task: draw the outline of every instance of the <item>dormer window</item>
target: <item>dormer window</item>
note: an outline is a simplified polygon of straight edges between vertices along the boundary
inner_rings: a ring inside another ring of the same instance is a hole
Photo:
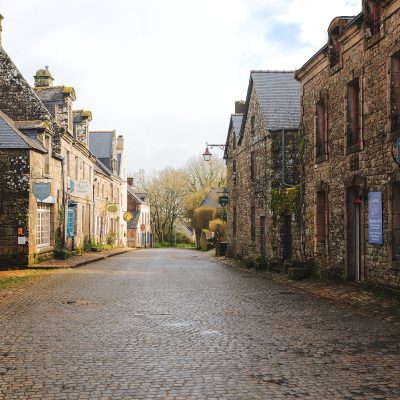
[[[329,36],[329,58],[330,68],[334,67],[339,64],[340,60],[341,52],[341,48],[340,43],[338,38],[339,36],[340,31],[339,27],[335,27],[332,31]]]
[[[382,26],[382,0],[367,0],[365,8],[365,34],[367,39],[371,38],[378,34],[381,30]]]

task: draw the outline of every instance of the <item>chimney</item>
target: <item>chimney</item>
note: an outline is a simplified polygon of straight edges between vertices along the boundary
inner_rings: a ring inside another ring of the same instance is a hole
[[[128,177],[127,180],[127,184],[131,187],[133,187],[133,177]]]
[[[124,137],[121,135],[120,134],[117,138],[117,151],[120,150],[118,151],[123,151],[124,149]]]
[[[0,47],[2,47],[2,21],[4,17],[0,14]]]
[[[235,101],[235,114],[244,114],[245,102],[241,100],[239,101]]]

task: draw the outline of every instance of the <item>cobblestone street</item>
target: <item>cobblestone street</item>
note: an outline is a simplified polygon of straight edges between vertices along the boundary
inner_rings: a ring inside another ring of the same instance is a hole
[[[352,308],[340,307],[291,287],[215,263],[202,254],[191,250],[147,250],[128,253],[76,269],[58,270],[21,292],[0,302],[0,399],[327,399],[399,399],[400,353],[399,325],[359,314]]]

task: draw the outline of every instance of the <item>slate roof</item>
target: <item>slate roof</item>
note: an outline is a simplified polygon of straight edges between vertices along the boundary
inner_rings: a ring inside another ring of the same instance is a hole
[[[218,201],[219,197],[223,195],[224,191],[222,188],[213,188],[211,189],[210,189],[206,197],[202,202],[199,207],[200,208],[221,208],[221,206]]]
[[[127,185],[127,189],[128,193],[132,195],[136,200],[139,204],[147,205],[145,204],[147,204],[143,199],[142,197],[143,193],[139,193],[135,192],[133,188],[131,186]]]
[[[97,171],[109,176],[110,176],[114,175],[111,170],[98,159],[96,159],[95,168]]]
[[[17,129],[13,121],[0,111],[0,149],[34,149],[47,154],[47,150],[43,147],[41,143],[37,141],[26,135]]]
[[[232,118],[232,123],[234,131],[236,138],[236,140],[237,142],[240,136],[240,132],[243,118],[243,115],[239,114],[234,114],[230,117]]]
[[[264,117],[266,127],[269,131],[288,130],[297,130],[300,124],[300,104],[301,98],[300,83],[294,79],[295,71],[252,71],[250,79],[259,100],[261,111]]]
[[[98,158],[102,159],[111,158],[112,152],[112,147],[113,131],[106,131],[102,132],[89,132],[89,148],[92,153]]]

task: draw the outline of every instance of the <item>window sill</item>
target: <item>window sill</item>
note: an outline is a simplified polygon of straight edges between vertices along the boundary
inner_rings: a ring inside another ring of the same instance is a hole
[[[39,254],[48,253],[54,251],[54,246],[48,245],[50,246],[46,246],[38,247],[37,245],[36,252]]]
[[[350,146],[349,145],[346,149],[346,155],[353,154],[361,150],[362,149],[361,142],[358,143]]]

